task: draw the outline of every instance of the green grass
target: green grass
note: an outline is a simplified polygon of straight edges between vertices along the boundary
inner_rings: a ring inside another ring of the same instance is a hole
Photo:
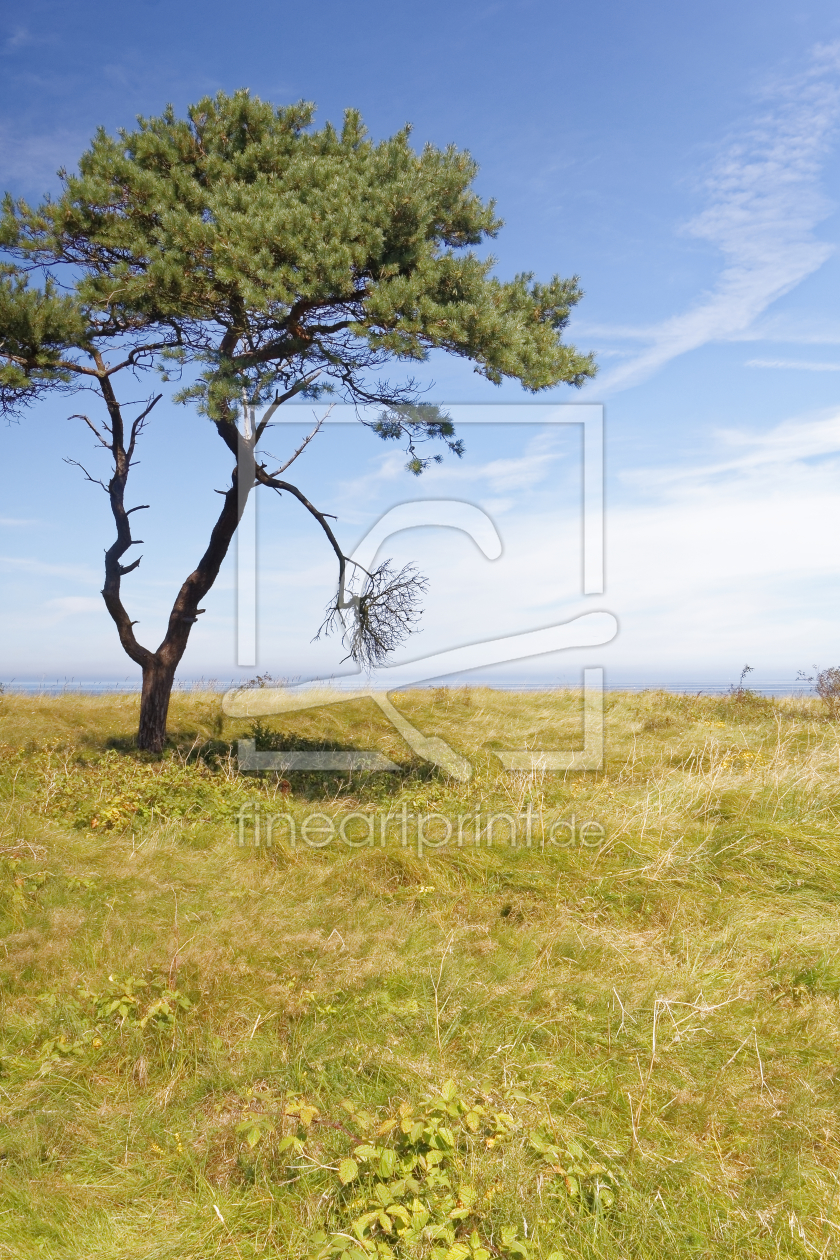
[[[98,1258],[316,1256],[646,1258],[835,1256],[840,1253],[840,856],[838,852],[840,733],[815,701],[615,694],[607,697],[607,759],[603,773],[506,774],[493,749],[580,745],[580,696],[444,689],[399,695],[399,707],[423,733],[440,736],[474,763],[474,778],[458,784],[416,760],[373,703],[361,701],[263,722],[262,746],[380,749],[401,767],[396,775],[240,776],[230,746],[250,725],[223,719],[218,695],[180,694],[173,701],[171,748],[158,761],[132,751],[136,697],[0,697],[0,907],[3,1043],[0,1070],[0,1256]],[[419,854],[394,825],[384,846],[307,848],[298,838],[306,815],[400,815],[526,814],[536,820],[532,847],[469,842]],[[279,824],[272,849],[237,845],[237,812],[251,802],[297,823],[296,847]],[[605,835],[594,844],[539,845],[539,823],[572,816],[601,823]]]

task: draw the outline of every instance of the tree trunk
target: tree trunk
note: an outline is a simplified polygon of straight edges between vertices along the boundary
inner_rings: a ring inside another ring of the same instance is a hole
[[[140,750],[155,753],[161,753],[165,743],[168,710],[175,672],[175,666],[166,665],[155,655],[143,669],[143,678],[137,746]]]

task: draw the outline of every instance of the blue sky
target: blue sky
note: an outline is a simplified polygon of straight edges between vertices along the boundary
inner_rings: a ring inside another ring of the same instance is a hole
[[[547,2],[386,4],[180,3],[93,4],[81,2],[7,9],[0,28],[0,185],[32,199],[55,186],[55,168],[73,164],[96,127],[132,126],[134,116],[244,85],[278,104],[304,98],[318,102],[320,122],[356,105],[376,138],[412,121],[415,140],[468,147],[479,163],[478,191],[495,198],[506,225],[493,247],[500,273],[579,274],[586,294],[569,331],[577,346],[597,351],[601,374],[585,391],[552,390],[552,401],[603,401],[607,418],[607,588],[600,605],[618,615],[622,630],[599,658],[615,682],[729,681],[748,660],[759,679],[792,679],[798,669],[840,662],[840,313],[837,308],[840,109],[840,11],[829,0],[698,5]],[[21,424],[1,431],[0,512],[0,677],[134,677],[99,601],[102,550],[111,540],[106,504],[61,456],[87,457],[90,446],[64,401],[31,411]],[[194,562],[228,472],[221,445],[186,411],[161,404],[138,470],[138,497],[154,506],[144,523],[147,556],[128,590],[155,640],[173,591]],[[182,676],[234,677],[232,566],[226,568],[183,663]],[[459,364],[436,358],[427,365],[434,398],[461,403],[525,400],[516,386],[495,390]],[[308,626],[269,649],[261,667],[296,677],[310,667]],[[301,469],[327,495],[339,492],[332,456]],[[553,679],[580,662],[556,654],[533,665]],[[361,469],[384,455],[363,432],[353,455]],[[535,477],[535,501],[553,481],[548,462]],[[285,516],[264,514],[267,548]],[[194,479],[185,487],[181,470],[197,448]],[[303,571],[320,572],[314,551]],[[524,457],[501,446],[497,458]]]

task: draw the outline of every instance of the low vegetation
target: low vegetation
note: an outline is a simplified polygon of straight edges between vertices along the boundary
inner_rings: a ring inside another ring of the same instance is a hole
[[[223,719],[218,695],[196,692],[175,696],[169,745],[160,758],[134,750],[137,697],[0,696],[0,894],[3,1046],[0,1074],[0,1256],[88,1260],[279,1256],[302,1260],[521,1260],[827,1257],[840,1254],[840,1008],[839,730],[818,699],[766,700],[741,686],[726,697],[610,694],[605,769],[596,773],[505,773],[494,749],[579,747],[582,704],[575,693],[515,694],[482,689],[418,691],[395,697],[409,721],[471,760],[473,778],[457,783],[412,755],[375,705],[363,700],[253,725]],[[234,751],[241,736],[264,748],[379,749],[399,767],[395,773],[242,775]]]

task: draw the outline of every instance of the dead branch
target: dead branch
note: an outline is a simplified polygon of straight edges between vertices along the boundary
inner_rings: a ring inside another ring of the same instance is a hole
[[[73,466],[79,467],[85,476],[87,480],[94,484],[99,485],[107,494],[108,488],[101,479],[94,478],[82,464],[78,461],[69,457],[63,457],[63,461]]]
[[[279,476],[289,468],[303,452],[318,433],[330,414],[335,404],[331,404],[324,416],[317,421],[314,427],[286,462],[269,475],[275,478]]]
[[[396,572],[388,559],[370,573],[366,572],[359,592],[343,600],[341,589],[337,598],[328,606],[326,616],[315,638],[340,631],[343,645],[348,648],[348,657],[364,668],[370,670],[384,663],[386,659],[414,630],[414,626],[421,614],[419,600],[428,587],[427,579],[411,564]]]
[[[86,415],[79,413],[77,413],[67,418],[72,419],[78,418],[84,421],[95,435],[104,448],[110,449],[110,445],[102,436],[96,427]]]

